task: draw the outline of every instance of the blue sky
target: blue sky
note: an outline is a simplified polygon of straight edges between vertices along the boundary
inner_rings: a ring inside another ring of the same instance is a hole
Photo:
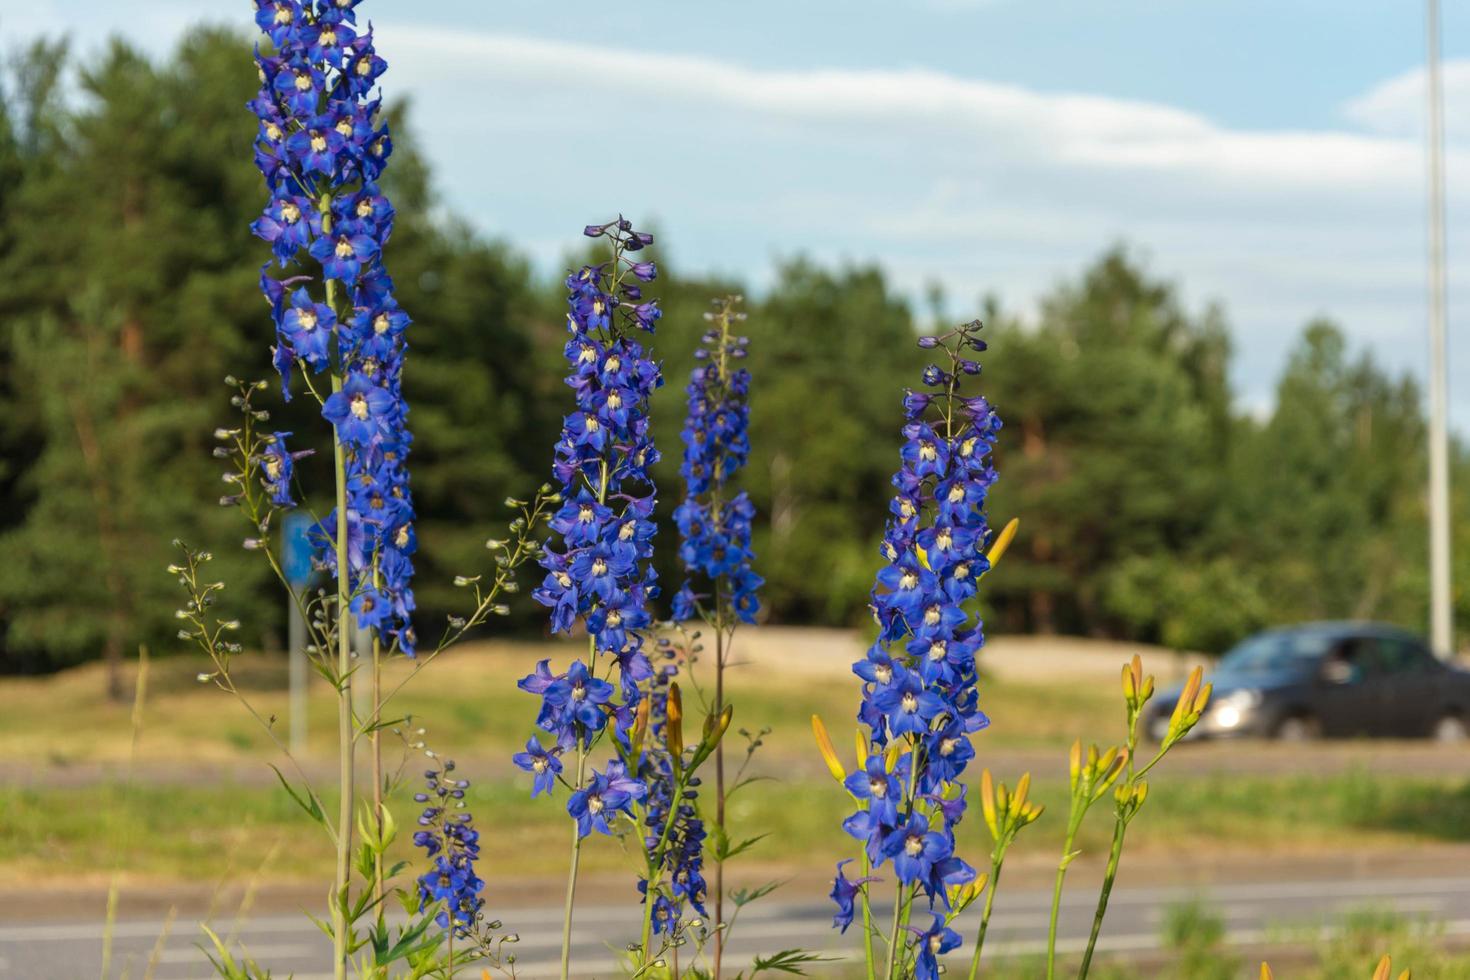
[[[435,163],[443,204],[554,270],[582,224],[618,210],[658,225],[681,267],[739,274],[759,289],[779,257],[808,254],[825,261],[877,261],[916,298],[931,279],[944,284],[955,316],[972,316],[978,296],[995,292],[1011,309],[1033,310],[1036,297],[1117,241],[1132,244],[1154,272],[1179,280],[1191,305],[1222,302],[1235,332],[1237,385],[1245,408],[1266,406],[1286,350],[1306,318],[1327,314],[1393,367],[1421,373],[1425,363],[1421,114],[1423,17],[1419,3],[1222,0],[1062,0],[1048,4],[1018,0],[805,0],[643,4],[364,0],[390,68],[385,91],[415,101],[414,130]],[[7,46],[39,31],[71,33],[84,52],[117,30],[152,51],[165,51],[193,21],[250,24],[246,0],[0,0],[0,37]],[[1452,379],[1470,369],[1470,276],[1464,270],[1470,165],[1470,7],[1450,4],[1444,13],[1450,147]],[[1470,384],[1451,385],[1456,427],[1470,432]]]

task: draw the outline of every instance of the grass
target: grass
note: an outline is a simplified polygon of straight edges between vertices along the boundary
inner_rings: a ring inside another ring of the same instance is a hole
[[[389,712],[410,714],[430,727],[433,742],[444,751],[477,757],[505,757],[523,745],[535,713],[535,701],[514,686],[542,658],[560,659],[576,648],[569,644],[496,642],[463,647],[445,654],[406,685]],[[0,714],[7,719],[0,734],[0,761],[52,765],[123,761],[130,741],[130,705],[107,700],[101,665],[91,664],[45,678],[0,679]],[[153,661],[146,719],[138,748],[139,762],[234,763],[271,758],[270,737],[224,693],[195,679],[203,664],[199,657],[181,656]],[[737,708],[736,728],[772,728],[764,754],[788,760],[810,757],[809,717],[820,713],[837,734],[854,712],[857,680],[849,676],[772,676],[770,672],[733,670],[728,679]],[[985,738],[993,747],[1064,746],[1079,733],[1109,731],[1120,723],[1114,691],[987,680],[983,698],[994,725]],[[286,729],[286,665],[282,657],[250,656],[238,658],[231,672],[263,716],[275,718],[282,738]],[[310,692],[308,756],[325,759],[336,755],[335,707],[331,688],[317,678]],[[401,659],[386,672],[389,687],[407,674]]]
[[[0,876],[8,880],[77,879],[111,866],[113,840],[131,841],[126,869],[135,878],[214,881],[255,871],[239,865],[240,855],[265,855],[279,842],[290,842],[291,861],[264,871],[267,877],[317,878],[329,872],[330,849],[304,846],[309,823],[279,788],[266,785],[136,785],[130,807],[116,807],[119,789],[105,784],[81,787],[0,787]],[[1300,855],[1470,839],[1470,789],[1463,780],[1347,774],[1320,776],[1223,776],[1159,781],[1130,837],[1128,858],[1197,860],[1200,854]],[[850,809],[845,794],[828,779],[757,783],[735,800],[731,817],[750,833],[768,833],[752,857],[766,864],[824,870],[853,849],[835,828]],[[473,812],[481,816],[485,865],[496,876],[545,875],[564,859],[566,827],[559,814],[565,798],[530,800],[525,778],[476,779],[467,798]],[[1040,864],[1055,860],[1066,791],[1060,780],[1039,780],[1032,792],[1049,807],[1040,824],[1024,833],[1011,861]],[[1083,854],[1095,857],[1106,851],[1110,814],[1099,807],[1079,837]],[[585,851],[587,866],[594,871],[633,867],[616,842],[602,840]],[[984,855],[989,844],[977,819],[960,826],[961,850]],[[399,846],[404,858],[416,808],[404,796],[395,812],[405,832]]]
[[[285,842],[291,858],[263,871],[269,877],[320,878],[331,848],[309,846],[307,821],[276,784],[268,781],[227,782],[189,775],[199,763],[214,763],[261,775],[266,761],[278,760],[268,737],[228,695],[196,680],[197,661],[182,657],[151,664],[148,703],[136,753],[144,772],[122,808],[120,788],[104,783],[65,786],[41,777],[0,787],[0,874],[11,880],[76,880],[112,866],[111,841],[131,841],[126,868],[132,878],[213,881],[256,873],[251,862]],[[1449,778],[1346,774],[1246,775],[1208,772],[1192,775],[1165,773],[1154,782],[1145,813],[1130,836],[1129,855],[1196,862],[1200,855],[1227,861],[1230,854],[1301,853],[1470,840],[1470,782]],[[413,680],[393,707],[425,721],[433,747],[462,761],[462,774],[475,781],[468,801],[481,819],[486,866],[495,876],[559,874],[567,828],[558,814],[564,801],[528,800],[529,781],[506,761],[524,743],[535,702],[513,686],[543,656],[558,660],[574,648],[565,644],[493,643],[455,650]],[[840,675],[735,670],[730,677],[739,730],[771,729],[754,769],[774,780],[755,783],[732,802],[731,821],[748,834],[768,833],[752,859],[813,873],[850,854],[850,842],[835,829],[851,804],[829,779],[810,744],[809,716],[821,713],[845,756],[856,682]],[[95,664],[49,678],[0,680],[0,763],[59,768],[69,764],[122,762],[132,737],[129,706],[105,700],[102,671]],[[1055,764],[1035,773],[1034,796],[1049,807],[1041,824],[1024,834],[1012,861],[1053,863],[1065,807],[1065,745],[1078,733],[1103,741],[1120,726],[1114,690],[987,680],[984,703],[995,724],[977,743],[980,753],[1025,747],[1055,748]],[[285,664],[277,658],[240,657],[233,673],[264,716],[283,716]],[[327,770],[335,750],[332,694],[320,683],[312,692],[308,770]],[[1085,854],[1106,852],[1110,812],[1103,804],[1078,839]],[[611,871],[632,864],[615,843],[588,849],[589,869]],[[962,852],[983,856],[990,845],[977,817],[959,828]],[[416,808],[400,793],[401,856],[407,857]],[[404,675],[401,662],[388,672],[390,686]]]

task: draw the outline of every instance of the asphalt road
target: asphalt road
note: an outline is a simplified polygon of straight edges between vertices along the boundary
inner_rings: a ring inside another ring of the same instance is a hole
[[[1161,924],[1171,905],[1201,897],[1226,919],[1230,943],[1254,948],[1302,941],[1307,932],[1360,908],[1389,909],[1435,921],[1448,937],[1470,937],[1470,876],[1226,884],[1210,887],[1144,887],[1115,889],[1100,948],[1109,953],[1140,955],[1159,949]],[[101,965],[102,925],[99,921],[53,921],[0,926],[0,976],[12,980],[68,980],[98,977]],[[856,929],[841,937],[830,928],[830,907],[826,902],[753,904],[742,913],[729,950],[730,962],[747,961],[752,954],[800,946],[831,956],[850,955],[859,947]],[[304,916],[273,911],[240,923],[216,922],[221,934],[232,932],[259,962],[281,977],[293,974],[300,980],[328,976],[329,950],[321,933]],[[196,919],[180,913],[160,945],[163,921],[127,918],[115,930],[113,971],[138,977],[157,946],[157,980],[213,976],[198,943],[204,939]],[[574,927],[574,961],[578,977],[619,977],[616,952],[635,935],[639,907],[630,904],[580,908]],[[992,922],[987,955],[1012,956],[1044,950],[1049,889],[1002,890]],[[528,980],[556,976],[560,939],[560,908],[530,907],[496,910],[519,933],[517,975]],[[1080,952],[1091,920],[1091,891],[1069,891],[1063,910],[1060,947]],[[969,944],[978,918],[978,908],[960,919]],[[964,949],[955,959],[969,963]]]

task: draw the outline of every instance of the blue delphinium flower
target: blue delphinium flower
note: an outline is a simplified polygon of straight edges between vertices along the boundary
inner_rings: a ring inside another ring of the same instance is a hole
[[[374,52],[371,28],[359,31],[354,0],[255,0],[257,22],[270,46],[256,51],[261,87],[249,106],[260,120],[254,155],[270,197],[251,230],[268,243],[280,267],[304,267],[309,274],[276,280],[263,272],[261,285],[276,323],[275,359],[287,398],[293,370],[299,365],[308,378],[325,370],[344,381],[339,390],[324,396],[323,412],[345,447],[350,532],[357,540],[348,586],[359,627],[373,627],[393,646],[411,656],[415,651],[411,557],[417,547],[406,463],[410,444],[401,381],[408,319],[393,297],[394,285],[382,263],[382,251],[392,232],[394,211],[377,186],[393,145],[372,88],[387,66]],[[318,564],[335,571],[335,510],[323,522],[324,534],[315,535]],[[278,504],[289,496],[272,484],[272,497]]]
[[[645,651],[645,630],[651,621],[646,605],[658,592],[652,557],[654,487],[649,468],[658,460],[648,417],[648,397],[663,382],[660,370],[636,338],[652,331],[659,314],[657,303],[643,299],[640,283],[654,279],[654,264],[630,258],[652,243],[652,236],[634,230],[629,221],[619,220],[586,228],[586,236],[610,240],[612,260],[568,275],[568,338],[564,350],[575,403],[555,447],[554,471],[563,505],[550,522],[555,535],[540,559],[547,575],[533,596],[550,609],[553,632],[569,632],[580,618],[590,636],[588,661],[575,660],[563,674],[553,674],[544,662],[518,686],[542,698],[537,724],[554,740],[550,748],[527,746],[528,763],[576,755],[568,810],[584,837],[592,831],[611,832],[609,821],[648,793],[639,773],[628,773],[620,760],[588,779],[584,764],[588,749],[607,729],[626,748],[637,708],[655,672]],[[549,791],[553,784],[543,779],[538,786]]]
[[[838,862],[830,896],[837,907],[833,920],[833,926],[839,928],[844,933],[851,924],[855,913],[855,900],[862,890],[862,886],[877,879],[870,877],[853,880],[846,877],[843,869],[846,864],[851,863],[851,858]]]
[[[417,879],[420,911],[438,906],[436,920],[441,928],[453,928],[457,936],[469,936],[483,908],[483,881],[476,875],[475,864],[480,852],[478,832],[472,827],[472,816],[464,810],[464,797],[470,781],[451,777],[456,765],[447,759],[440,766],[424,771],[426,790],[415,795],[414,801],[427,804],[418,821],[420,828],[413,836],[413,843],[422,848],[431,863],[431,868]]]
[[[262,483],[271,496],[272,505],[286,509],[295,506],[291,493],[291,483],[294,478],[294,462],[313,454],[313,450],[290,451],[287,447],[286,440],[292,433],[279,431],[272,434],[261,454],[260,464]]]
[[[649,788],[643,821],[645,851],[653,865],[662,840],[664,849],[655,873],[667,877],[668,891],[657,891],[653,919],[654,932],[672,938],[677,934],[686,903],[705,917],[706,882],[703,873],[704,842],[707,834],[696,804],[700,779],[691,778],[679,799],[673,798],[678,785],[671,756],[665,747],[671,682],[676,673],[678,652],[666,637],[659,642],[659,664],[649,695],[649,730],[652,736],[642,754],[639,771]],[[645,903],[648,899],[649,880],[641,877],[637,887]],[[667,840],[663,840],[665,828],[669,828]]]
[[[910,929],[915,935],[917,954],[914,976],[916,980],[938,980],[939,972],[938,956],[959,947],[962,942],[960,935],[954,930],[947,926],[944,916],[936,914],[929,929],[925,931]]]
[[[704,333],[687,389],[687,417],[681,436],[685,448],[680,472],[685,484],[685,497],[674,513],[681,537],[680,558],[687,577],[674,599],[674,619],[680,622],[695,617],[702,606],[714,622],[728,611],[730,621],[753,623],[759,609],[758,588],[764,581],[752,571],[751,527],[755,509],[745,492],[730,493],[730,480],[745,466],[749,455],[749,371],[738,364],[746,355],[748,338],[730,332],[746,315],[735,308],[740,297],[731,297],[716,302],[716,311],[705,316],[714,325]]]
[[[978,707],[976,655],[984,641],[980,622],[966,607],[988,565],[983,551],[990,536],[983,508],[987,493],[996,476],[989,454],[1001,424],[986,400],[960,394],[961,377],[979,372],[967,352],[985,349],[974,322],[939,338],[924,338],[919,346],[949,354],[949,367],[930,364],[921,377],[931,391],[906,393],[901,466],[892,481],[896,490],[881,549],[885,567],[877,574],[872,603],[880,638],[853,668],[863,685],[858,721],[868,729],[869,754],[865,769],[848,777],[847,787],[862,808],[843,823],[848,833],[862,841],[874,867],[892,861],[902,894],[925,894],[936,924],[918,936],[912,955],[917,977],[937,976],[937,956],[957,946],[961,938],[946,927],[951,888],[975,880],[975,870],[955,853],[954,825],[965,815],[965,796],[960,781],[975,752],[970,738],[989,723]]]

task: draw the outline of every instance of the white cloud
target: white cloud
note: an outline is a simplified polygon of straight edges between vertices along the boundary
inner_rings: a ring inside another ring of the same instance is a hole
[[[1239,380],[1251,405],[1266,399],[1285,352],[1307,318],[1329,314],[1397,369],[1422,369],[1423,279],[1422,149],[1417,138],[1372,121],[1392,118],[1387,97],[1364,96],[1348,110],[1352,128],[1284,131],[1236,129],[1164,104],[1080,94],[1057,94],[919,68],[771,70],[723,60],[505,35],[432,31],[397,22],[379,31],[396,83],[415,92],[417,127],[442,165],[447,188],[480,216],[515,241],[546,235],[549,221],[573,228],[614,201],[659,216],[684,267],[731,269],[757,277],[771,256],[805,252],[826,260],[877,260],[915,294],[931,279],[943,281],[957,306],[989,290],[1022,307],[1116,241],[1143,245],[1155,270],[1182,281],[1192,302],[1223,299],[1236,329]],[[1470,162],[1468,145],[1451,151],[1451,178]],[[1456,392],[1456,416],[1470,425],[1470,392]],[[1452,201],[1462,209],[1470,198],[1451,180]],[[1456,280],[1451,297],[1470,295],[1470,281]],[[1453,310],[1463,324],[1470,306]]]
[[[1417,130],[1423,77],[1413,71],[1384,81],[1342,107],[1341,126],[1288,131],[1240,129],[1167,104],[1169,79],[1159,79],[1156,102],[1046,91],[915,67],[790,69],[653,50],[664,39],[652,32],[627,47],[485,32],[430,29],[417,17],[385,11],[377,20],[379,44],[393,68],[384,81],[389,95],[411,97],[415,132],[432,160],[444,204],[556,268],[584,222],[620,208],[665,230],[680,268],[724,271],[766,282],[773,257],[805,253],[826,261],[877,261],[917,296],[929,279],[943,282],[959,315],[984,291],[1022,308],[1116,241],[1139,245],[1156,271],[1182,282],[1192,303],[1223,300],[1236,329],[1237,375],[1247,404],[1262,404],[1301,323],[1325,312],[1397,368],[1423,369],[1423,154]],[[1470,249],[1455,231],[1470,202],[1470,188],[1456,180],[1470,162],[1470,60],[1445,65],[1450,126],[1451,257]],[[92,16],[72,24],[85,43],[114,28],[138,35],[122,4],[74,0],[92,7]],[[158,0],[169,20],[202,14],[237,17],[215,0]],[[1470,322],[1470,279],[1451,264],[1452,332]],[[1451,339],[1457,378],[1470,376],[1470,344]],[[182,28],[160,25],[141,38],[158,51]],[[1456,419],[1470,429],[1470,390],[1454,392]],[[49,22],[66,23],[56,0],[39,0]],[[33,23],[5,15],[9,29]]]
[[[1423,138],[1426,115],[1426,71],[1421,65],[1383,81],[1345,105],[1343,111],[1345,118],[1372,132],[1399,137]],[[1451,59],[1443,62],[1441,74],[1447,141],[1456,143],[1470,141],[1470,59]]]

